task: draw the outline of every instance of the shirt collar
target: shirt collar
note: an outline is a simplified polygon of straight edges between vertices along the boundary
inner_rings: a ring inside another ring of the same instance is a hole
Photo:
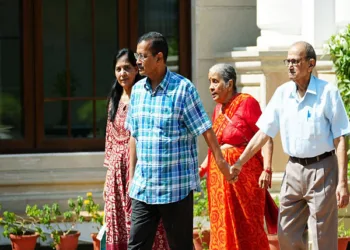
[[[163,79],[160,83],[156,88],[154,92],[155,92],[159,89],[161,89],[165,92],[167,89],[169,84],[169,80],[171,73],[168,69],[167,67],[166,69],[166,74]],[[148,77],[147,76],[145,83],[144,82],[144,86],[148,91],[152,91],[152,88]]]
[[[308,93],[316,95],[317,94],[316,87],[316,80],[315,76],[311,75],[309,83],[307,90],[305,94]],[[297,92],[297,87],[296,83],[293,82],[290,94],[291,97],[295,98],[297,97],[296,94],[297,96],[296,90]]]

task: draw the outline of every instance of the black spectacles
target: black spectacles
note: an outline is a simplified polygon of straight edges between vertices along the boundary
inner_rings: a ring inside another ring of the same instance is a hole
[[[300,58],[302,59],[286,59],[282,61],[284,62],[285,66],[289,66],[290,63],[294,66],[298,65],[304,58]]]

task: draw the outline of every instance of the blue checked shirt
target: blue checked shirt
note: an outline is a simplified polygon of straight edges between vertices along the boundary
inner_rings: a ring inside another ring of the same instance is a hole
[[[125,126],[136,140],[137,163],[129,194],[131,198],[139,200],[149,204],[165,204],[175,202],[184,199],[193,190],[200,191],[198,170],[197,147],[197,141],[196,137],[211,128],[211,122],[203,107],[195,87],[188,79],[167,70],[165,77],[153,92],[147,77],[142,79],[133,86],[128,113]]]

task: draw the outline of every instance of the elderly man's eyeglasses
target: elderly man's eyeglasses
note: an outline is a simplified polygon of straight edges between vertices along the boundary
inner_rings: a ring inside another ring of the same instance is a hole
[[[135,53],[134,54],[136,60],[144,61],[148,56],[146,55]]]
[[[303,59],[303,58],[299,59],[286,59],[282,61],[284,62],[285,66],[289,66],[290,64],[290,63],[294,66],[298,65]]]

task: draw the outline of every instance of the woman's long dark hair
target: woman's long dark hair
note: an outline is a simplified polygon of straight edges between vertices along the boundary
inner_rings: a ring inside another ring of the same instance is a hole
[[[107,102],[107,106],[109,110],[108,113],[109,120],[112,122],[114,121],[118,107],[121,97],[123,93],[123,87],[118,83],[117,79],[115,79],[110,92],[108,96]],[[119,50],[114,57],[113,62],[113,72],[115,72],[115,68],[117,63],[119,59],[125,55],[127,55],[127,59],[130,63],[132,66],[136,66],[136,60],[134,54],[134,53],[131,49],[127,48],[122,48],[124,49]],[[141,77],[139,73],[137,73],[134,83],[141,79]]]

